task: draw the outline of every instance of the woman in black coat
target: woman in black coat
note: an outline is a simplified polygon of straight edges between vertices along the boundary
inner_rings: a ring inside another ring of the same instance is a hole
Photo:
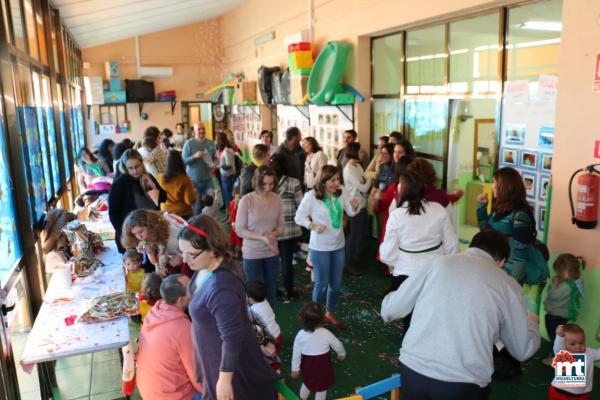
[[[114,180],[110,191],[108,200],[109,212],[109,218],[115,230],[115,240],[120,253],[124,253],[125,249],[122,246],[120,241],[122,225],[129,213],[137,209],[143,209],[160,210],[160,203],[166,201],[167,195],[154,177],[145,170],[142,157],[136,150],[130,149],[123,154],[118,165],[120,172],[119,176]]]

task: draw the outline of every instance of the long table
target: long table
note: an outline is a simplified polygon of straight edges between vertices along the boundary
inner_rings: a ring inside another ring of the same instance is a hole
[[[124,317],[101,323],[79,323],[67,324],[69,317],[81,315],[86,309],[89,300],[95,297],[111,293],[125,291],[125,277],[122,262],[122,257],[118,252],[114,241],[104,241],[106,249],[96,257],[105,265],[100,267],[91,276],[76,279],[72,286],[66,289],[62,287],[61,279],[56,273],[52,276],[41,308],[36,318],[32,329],[29,335],[21,360],[24,371],[30,368],[36,363],[44,363],[67,357],[120,348],[129,343],[129,331],[128,318]],[[47,367],[42,364],[43,370]]]

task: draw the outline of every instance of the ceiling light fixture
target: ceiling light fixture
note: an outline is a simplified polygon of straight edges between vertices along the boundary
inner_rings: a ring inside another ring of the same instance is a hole
[[[558,32],[562,31],[562,22],[540,21],[529,21],[518,25],[519,28],[524,29],[532,30],[551,31]]]

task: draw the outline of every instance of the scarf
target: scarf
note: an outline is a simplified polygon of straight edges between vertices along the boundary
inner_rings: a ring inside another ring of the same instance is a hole
[[[325,196],[324,202],[328,209],[330,218],[332,223],[332,227],[335,229],[340,229],[342,222],[343,211],[341,203],[338,197],[334,195],[330,196]]]

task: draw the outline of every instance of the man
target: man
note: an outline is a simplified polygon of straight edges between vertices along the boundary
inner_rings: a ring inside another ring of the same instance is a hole
[[[262,165],[267,165],[269,161],[269,148],[263,144],[259,143],[254,146],[252,150],[252,159],[250,164],[243,168],[239,178],[240,186],[240,195],[243,196],[253,191],[252,183],[252,179],[257,168]]]
[[[194,347],[191,332],[191,324],[185,312],[190,300],[186,290],[191,280],[186,276],[181,274],[174,274],[166,277],[160,287],[162,299],[157,302],[146,316],[139,337],[139,346],[137,362],[137,386],[143,399],[180,400],[189,400],[197,393],[203,391],[195,372]]]
[[[271,131],[267,130],[263,130],[260,134],[260,139],[261,143],[268,147],[269,151],[269,156],[272,156],[277,152],[278,148],[275,144],[271,143],[273,142],[273,134]]]
[[[337,160],[338,168],[342,171],[347,164],[348,160],[345,153],[349,144],[353,143],[357,141],[357,132],[352,129],[345,131],[343,137],[345,147],[339,150],[337,154]],[[361,148],[359,156],[361,166],[365,172],[368,167],[370,159],[368,152],[363,148]]]
[[[301,136],[301,132],[299,128],[295,127],[291,127],[286,130],[286,139],[279,147],[277,153],[282,156],[286,167],[287,175],[297,179],[301,182],[303,182],[304,170],[297,151],[300,146]]]
[[[175,148],[180,149],[182,149],[184,145],[188,138],[188,136],[185,130],[183,123],[180,122],[176,124],[175,128],[176,130],[174,134],[174,144]]]
[[[198,193],[197,199],[194,208],[194,213],[199,214],[202,208],[201,201],[202,195],[206,195],[213,196],[214,191],[212,175],[216,164],[217,157],[214,142],[205,138],[205,128],[204,123],[200,122],[193,125],[194,133],[194,137],[188,140],[183,146],[182,155],[183,160],[187,167],[187,173],[192,181],[194,187]]]
[[[540,344],[537,316],[528,313],[523,302],[519,284],[501,269],[510,252],[508,240],[503,234],[493,231],[483,231],[475,235],[468,250],[462,253],[440,257],[404,282],[398,290],[387,295],[382,302],[381,314],[384,321],[388,322],[404,317],[414,309],[411,324],[403,340],[400,357],[404,399],[487,399],[489,395],[493,363],[492,351],[494,344],[500,340],[510,353],[519,360],[525,360],[535,353]]]

